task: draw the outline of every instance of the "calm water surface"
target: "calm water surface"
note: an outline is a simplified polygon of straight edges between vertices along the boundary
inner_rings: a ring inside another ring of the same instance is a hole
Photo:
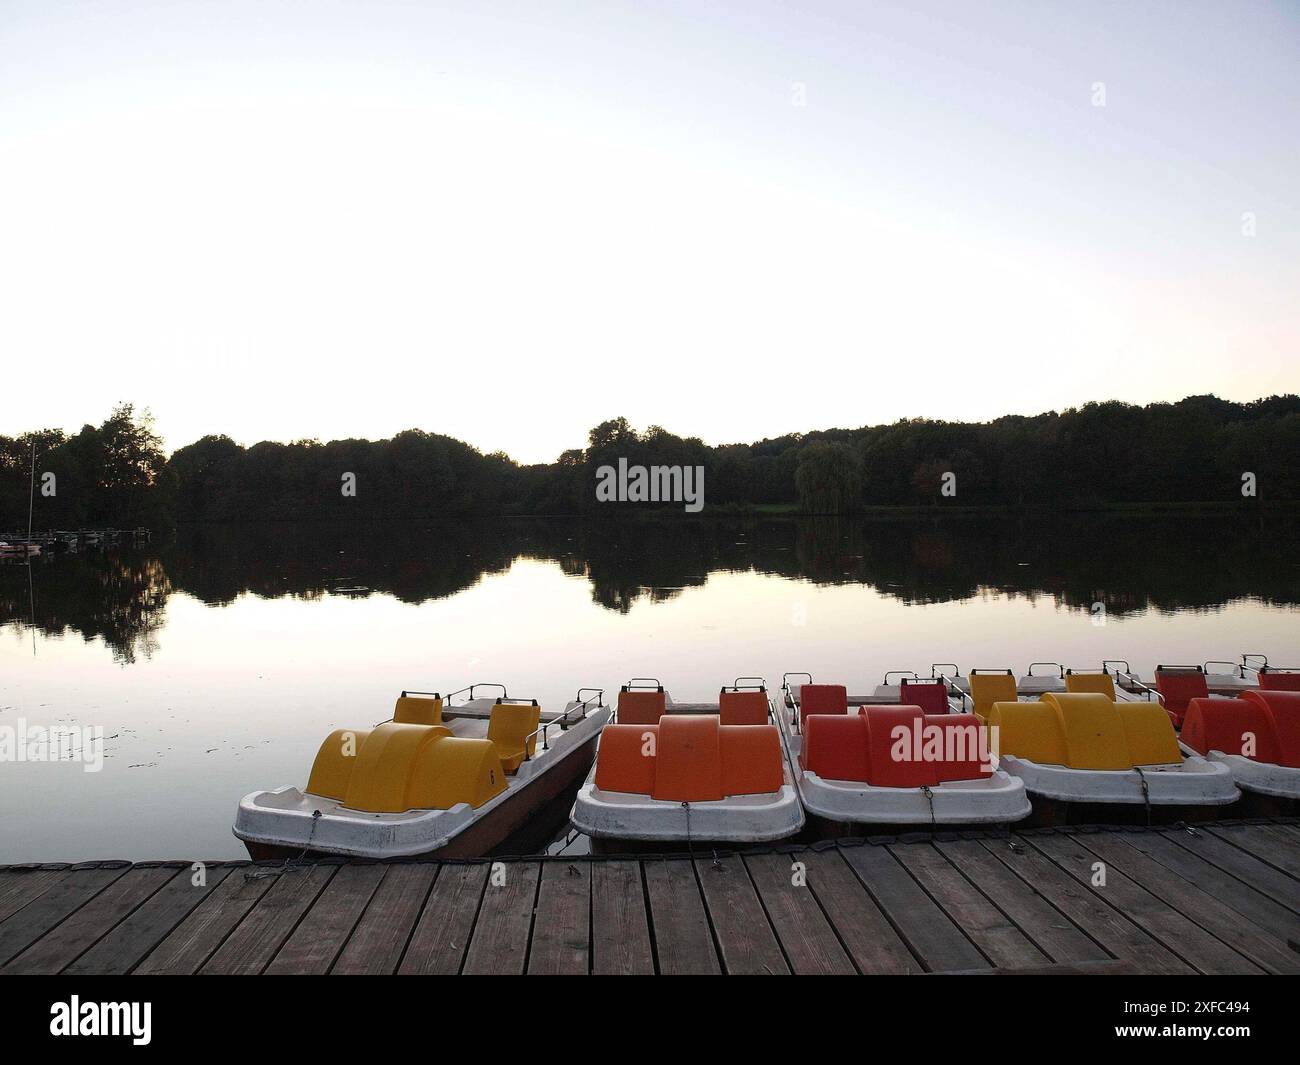
[[[803,670],[863,691],[892,669],[927,671],[931,662],[1022,670],[1033,659],[1095,669],[1103,658],[1126,658],[1138,669],[1266,651],[1277,665],[1300,665],[1300,555],[1294,518],[1075,516],[1047,520],[989,517],[951,519],[666,521],[608,524],[559,520],[351,527],[190,528],[161,544],[0,567],[0,725],[102,725],[108,738],[102,772],[87,774],[79,763],[0,763],[0,862],[243,856],[230,828],[238,798],[257,788],[304,783],[319,742],[335,726],[365,727],[388,717],[399,689],[448,690],[476,681],[496,681],[557,708],[582,685],[614,689],[630,676],[659,676],[678,700],[705,700],[738,675],[763,675],[776,687],[783,671]]]

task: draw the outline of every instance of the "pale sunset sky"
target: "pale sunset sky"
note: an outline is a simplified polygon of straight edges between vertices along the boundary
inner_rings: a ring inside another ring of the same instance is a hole
[[[718,443],[921,416],[976,420],[1116,398],[1142,403],[1210,392],[1239,401],[1300,388],[1300,3],[1277,2],[859,3],[829,0],[652,2],[146,2],[6,0],[0,7],[0,345],[8,372],[0,393],[0,433],[98,423],[119,400],[151,408],[169,451],[211,432],[241,440],[386,436],[416,426],[536,463],[583,444],[589,426],[616,415]]]

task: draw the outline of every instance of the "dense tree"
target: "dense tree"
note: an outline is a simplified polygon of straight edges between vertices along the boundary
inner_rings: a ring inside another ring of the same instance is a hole
[[[387,440],[264,442],[245,447],[224,436],[209,436],[179,449],[166,461],[149,417],[121,405],[98,427],[87,425],[71,437],[55,429],[0,438],[0,533],[25,528],[31,443],[37,444],[37,470],[57,477],[57,495],[37,497],[36,526],[42,528],[315,518],[418,518],[478,514],[601,514],[641,505],[597,502],[595,473],[604,464],[704,466],[706,508],[777,506],[817,513],[840,513],[868,506],[1034,505],[1088,507],[1141,502],[1242,502],[1242,475],[1253,474],[1260,500],[1300,502],[1300,397],[1287,394],[1240,404],[1205,395],[1140,407],[1112,400],[1032,417],[1008,416],[981,425],[914,419],[881,426],[830,430],[714,447],[653,426],[639,433],[624,417],[607,420],[590,430],[586,448],[566,451],[554,463],[520,466],[501,452],[486,455],[451,437],[412,428]],[[955,473],[956,497],[940,495],[944,473]],[[344,494],[344,473],[355,476],[356,495]]]

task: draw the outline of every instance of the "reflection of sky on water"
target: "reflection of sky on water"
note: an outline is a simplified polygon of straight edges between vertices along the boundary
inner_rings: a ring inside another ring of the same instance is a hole
[[[238,797],[259,787],[304,783],[319,741],[335,726],[367,726],[387,717],[400,687],[446,690],[477,680],[505,682],[513,695],[537,696],[545,706],[558,706],[581,686],[615,687],[630,676],[657,676],[681,699],[706,699],[738,675],[762,674],[776,687],[782,671],[803,670],[862,689],[878,683],[886,669],[928,670],[931,661],[956,661],[963,669],[1011,666],[1020,672],[1031,660],[1056,660],[1077,668],[1096,668],[1103,658],[1123,657],[1144,672],[1159,662],[1194,662],[1264,650],[1281,664],[1293,664],[1300,609],[1245,598],[1207,609],[1176,611],[1140,608],[1096,626],[1086,608],[1064,604],[1051,592],[1008,594],[989,587],[966,599],[911,604],[886,585],[816,583],[797,577],[691,565],[692,581],[676,582],[674,594],[625,594],[654,589],[627,577],[614,608],[602,603],[584,566],[521,557],[449,594],[412,604],[386,594],[238,595],[217,607],[173,588],[151,623],[151,649],[129,662],[109,650],[100,634],[87,639],[72,627],[36,636],[23,624],[0,625],[0,723],[103,725],[108,738],[104,771],[86,774],[79,765],[0,765],[0,862],[99,858],[232,857],[242,852],[229,830]],[[39,589],[62,559],[35,571]]]

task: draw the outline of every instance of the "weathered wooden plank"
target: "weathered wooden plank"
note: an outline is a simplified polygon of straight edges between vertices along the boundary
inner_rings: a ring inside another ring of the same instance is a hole
[[[986,967],[988,962],[944,912],[916,883],[911,876],[884,846],[865,844],[841,847],[839,852],[859,878],[877,904],[888,917],[911,951],[929,971],[945,971]]]
[[[36,898],[56,882],[70,874],[70,870],[7,870],[0,871],[0,923],[5,920]]]
[[[187,975],[196,973],[275,881],[275,877],[252,875],[254,867],[234,867],[220,884],[133,970],[136,975],[172,974]]]
[[[589,863],[551,861],[543,864],[526,970],[531,974],[587,975],[590,963],[591,881]]]
[[[1113,868],[1118,868],[1170,908],[1178,911],[1209,933],[1265,970],[1277,973],[1300,973],[1300,954],[1289,950],[1285,941],[1247,921],[1243,921],[1241,914],[1130,845],[1123,834],[1089,834],[1084,840],[1090,850]]]
[[[270,874],[276,879],[199,971],[206,974],[254,974],[262,972],[295,928],[340,866],[330,865],[301,866]]]
[[[980,893],[943,854],[928,843],[905,843],[890,846],[889,850],[909,871],[918,882],[975,944],[994,966],[1010,968],[1033,968],[1047,963],[1051,960],[999,909]]]
[[[5,963],[24,950],[120,877],[126,868],[73,869],[0,924],[0,963]]]
[[[1294,912],[1300,913],[1300,886],[1295,879],[1220,838],[1197,828],[1193,833],[1180,828],[1162,834],[1168,839],[1249,885]]]
[[[1096,867],[1100,857],[1076,837],[1057,834],[1031,837],[1033,846],[1072,876],[1083,886],[1162,942],[1167,948],[1200,972],[1212,974],[1259,973],[1259,967],[1174,910],[1116,867],[1108,864],[1100,871]],[[1092,878],[1104,872],[1105,884],[1094,886]]]
[[[535,862],[494,863],[479,909],[463,970],[467,974],[522,974],[525,970],[540,872],[539,863]]]
[[[979,844],[1024,882],[1036,890],[1086,934],[1114,957],[1129,961],[1146,972],[1177,974],[1191,973],[1191,967],[1156,940],[1079,884],[1071,875],[1021,839],[1014,848],[1005,840],[981,840]]]
[[[840,938],[855,967],[863,974],[888,974],[919,973],[925,971],[837,850],[811,851],[799,853],[798,859],[807,866],[808,883]]]
[[[643,869],[650,909],[658,969],[661,974],[719,974],[721,968],[693,863],[687,859],[644,860]]]
[[[86,901],[5,966],[6,973],[58,973],[107,934],[175,875],[175,869],[155,866],[130,868],[93,897]]]
[[[264,970],[269,974],[324,974],[328,972],[359,920],[386,870],[383,865],[347,865],[339,868]]]
[[[176,872],[155,894],[63,971],[68,974],[126,974],[156,946],[227,877],[231,869],[218,867],[206,872],[200,884],[195,884],[195,872],[186,867]]]
[[[592,882],[592,972],[598,975],[654,974],[655,970],[645,895],[639,861],[610,859],[590,863]]]
[[[392,865],[375,891],[361,918],[330,972],[339,975],[390,974],[395,972],[403,956],[438,870],[436,863]]]
[[[399,974],[423,974],[454,975],[460,972],[472,934],[475,921],[488,877],[489,866],[485,864],[463,865],[445,865],[440,868],[409,944],[398,969]]]
[[[974,840],[938,841],[935,846],[967,876],[989,900],[999,907],[1036,946],[1054,962],[1063,965],[1110,961],[1110,954],[1076,927],[1072,921],[1058,910],[1031,884],[1026,883]]]
[[[731,974],[788,974],[790,970],[744,863],[738,856],[731,855],[714,860],[700,859],[695,862],[696,871],[720,951],[724,970]]]
[[[797,974],[849,975],[857,972],[823,913],[815,895],[806,884],[806,867],[797,876],[793,865],[799,860],[797,856],[770,853],[747,855],[745,861],[792,969]]]
[[[1296,891],[1300,892],[1300,848],[1288,847],[1283,841],[1268,825],[1245,825],[1219,826],[1211,824],[1203,828],[1266,863],[1298,880]]]
[[[1260,927],[1273,932],[1281,939],[1300,939],[1300,916],[1223,870],[1176,844],[1159,833],[1144,832],[1125,835],[1125,841],[1184,879],[1195,884]]]

